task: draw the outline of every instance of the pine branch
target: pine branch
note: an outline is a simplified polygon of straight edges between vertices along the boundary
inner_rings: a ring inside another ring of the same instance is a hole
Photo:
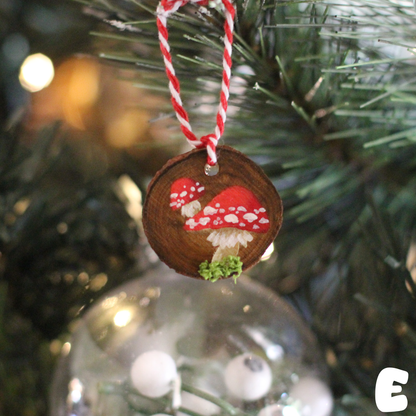
[[[22,314],[31,317],[34,325],[48,337],[58,336],[77,311],[99,295],[102,290],[116,284],[123,279],[122,274],[134,266],[137,260],[134,250],[137,250],[138,236],[124,205],[118,198],[115,191],[116,176],[108,170],[103,150],[86,142],[68,142],[62,132],[58,123],[41,131],[30,147],[20,143],[19,130],[4,133],[0,138],[0,146],[4,151],[5,162],[0,173],[1,202],[0,207],[0,220],[1,281],[7,280],[13,297],[13,306]],[[100,287],[96,284],[100,278],[103,282]]]
[[[276,243],[280,260],[259,274],[266,284],[284,293],[305,312],[325,347],[335,354],[331,372],[339,388],[337,414],[378,414],[373,400],[375,377],[383,366],[391,365],[414,372],[414,335],[415,331],[414,300],[405,285],[415,288],[404,265],[411,234],[416,225],[414,188],[415,158],[415,88],[414,65],[415,11],[411,3],[388,0],[360,0],[337,3],[326,1],[267,1],[248,0],[237,2],[233,74],[241,80],[231,91],[229,115],[224,142],[242,150],[265,169],[282,195],[285,205],[285,223]],[[200,107],[186,104],[202,96],[210,103],[217,103],[220,88],[223,15],[219,11],[198,9],[190,5],[168,21],[175,68],[181,81],[182,95],[196,131],[205,134],[212,129],[216,108],[213,104],[211,118]],[[138,72],[140,80],[136,84],[168,98],[167,82],[157,40],[157,28],[153,25],[156,2],[83,0],[89,14],[100,16],[101,26],[95,33],[97,55],[104,60]],[[416,401],[413,388],[409,385],[410,410]]]

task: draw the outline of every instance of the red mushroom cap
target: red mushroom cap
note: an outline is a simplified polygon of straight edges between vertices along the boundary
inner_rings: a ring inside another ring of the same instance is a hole
[[[201,211],[191,218],[186,221],[184,228],[187,231],[197,231],[209,229],[232,228],[236,228],[250,232],[264,233],[268,231],[270,224],[265,208],[260,203],[251,191],[241,186],[233,186],[226,189],[212,199],[210,203]]]
[[[205,192],[205,188],[198,182],[192,179],[188,178],[180,178],[173,182],[171,186],[170,203],[170,207],[174,210],[176,210],[187,204],[200,198]]]

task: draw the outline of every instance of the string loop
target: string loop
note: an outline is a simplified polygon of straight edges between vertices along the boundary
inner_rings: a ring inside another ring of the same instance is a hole
[[[220,101],[216,118],[216,125],[214,133],[202,136],[199,140],[192,131],[188,115],[183,106],[180,94],[180,84],[173,67],[168,39],[167,18],[181,7],[188,3],[192,3],[204,6],[209,5],[209,0],[161,0],[157,8],[157,23],[160,46],[164,61],[167,76],[169,80],[169,88],[171,95],[171,101],[183,133],[190,144],[197,148],[206,148],[208,155],[207,162],[210,166],[214,166],[217,162],[216,148],[218,141],[223,133],[226,120],[226,113],[228,106],[230,83],[232,60],[231,61],[234,24],[235,9],[229,0],[221,0],[225,9],[223,69]]]

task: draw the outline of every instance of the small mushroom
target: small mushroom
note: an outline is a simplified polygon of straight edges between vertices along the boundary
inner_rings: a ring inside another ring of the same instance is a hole
[[[171,186],[170,201],[170,207],[174,210],[181,208],[181,212],[182,216],[187,217],[191,217],[201,210],[201,205],[198,200],[205,192],[205,188],[200,183],[193,180],[189,178],[180,178],[173,182]]]
[[[246,248],[248,242],[252,242],[254,233],[266,233],[269,229],[270,225],[266,210],[260,203],[252,192],[246,188],[241,186],[233,186],[226,189],[216,196],[205,206],[203,210],[187,220],[184,226],[185,231],[198,231],[207,230],[211,232],[207,239],[214,247],[218,247],[212,259],[212,262],[218,261],[219,262],[228,256],[237,256],[239,251],[240,244]]]

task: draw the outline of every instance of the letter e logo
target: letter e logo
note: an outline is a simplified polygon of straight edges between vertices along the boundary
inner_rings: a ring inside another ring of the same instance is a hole
[[[400,393],[402,390],[402,386],[395,385],[392,383],[397,382],[401,384],[406,384],[408,380],[409,376],[408,372],[391,367],[389,367],[382,370],[379,374],[376,382],[375,393],[375,400],[378,410],[382,412],[397,412],[405,410],[408,405],[408,399],[404,394],[392,396],[393,393]]]

